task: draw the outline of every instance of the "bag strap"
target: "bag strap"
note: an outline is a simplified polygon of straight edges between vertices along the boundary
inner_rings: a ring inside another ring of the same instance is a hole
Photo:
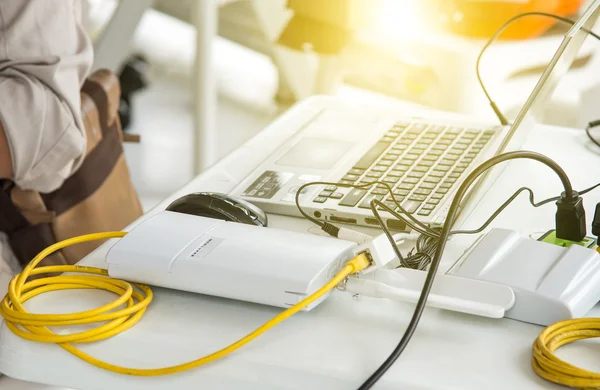
[[[64,182],[60,188],[50,193],[45,194],[41,194],[43,200],[47,208],[55,212],[57,216],[70,209],[90,196],[97,191],[112,172],[123,152],[123,148],[118,129],[114,126],[87,156],[80,168]]]
[[[15,232],[29,225],[29,223],[21,213],[19,209],[14,205],[10,197],[10,189],[12,185],[8,180],[0,180],[0,210],[3,210],[0,213],[0,231],[5,233],[9,236]]]
[[[96,146],[88,153],[79,169],[66,180],[60,188],[50,193],[41,195],[47,209],[54,211],[57,216],[68,210],[88,198],[99,189],[113,170],[123,153],[123,148],[120,129],[118,124],[118,120],[114,120],[112,124],[108,124],[109,112],[109,105],[107,93],[101,84],[88,78],[81,90],[92,98],[98,112],[103,136]]]
[[[93,101],[97,109],[99,116],[100,123],[102,128],[103,135],[105,135],[109,127],[109,105],[107,93],[100,83],[99,83],[89,78],[84,81],[81,91],[89,96]]]
[[[21,265],[25,266],[31,259],[45,248],[56,242],[54,235],[48,223],[33,225],[25,218],[17,207],[13,203],[10,196],[11,186],[11,182],[0,180],[0,211],[0,231],[5,233],[8,237],[9,243]]]

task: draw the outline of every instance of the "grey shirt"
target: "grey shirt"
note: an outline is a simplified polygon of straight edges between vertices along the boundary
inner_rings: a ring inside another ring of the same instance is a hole
[[[80,88],[89,71],[93,57],[92,45],[82,25],[82,5],[80,0],[0,0],[0,118],[6,133],[13,164],[14,181],[22,188],[48,192],[57,188],[80,165],[86,146],[85,133],[80,114]]]
[[[49,192],[59,187],[81,164],[86,147],[85,133],[80,111],[80,88],[91,67],[93,59],[92,45],[82,25],[84,4],[81,0],[0,0],[0,118],[7,138],[13,166],[14,180],[18,186],[43,192]],[[4,235],[0,234],[0,295],[5,295],[7,276],[15,265]]]

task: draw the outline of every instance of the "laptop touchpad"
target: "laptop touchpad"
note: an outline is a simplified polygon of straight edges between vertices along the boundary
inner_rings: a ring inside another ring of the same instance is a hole
[[[294,146],[276,162],[276,164],[285,166],[311,169],[326,170],[333,168],[348,151],[353,147],[353,143],[336,140],[323,139],[317,138],[304,138]]]

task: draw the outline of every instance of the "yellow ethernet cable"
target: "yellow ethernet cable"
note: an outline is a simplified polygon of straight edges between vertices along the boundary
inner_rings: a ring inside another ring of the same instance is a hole
[[[153,297],[151,289],[146,285],[109,278],[107,270],[99,268],[73,265],[68,265],[37,267],[42,260],[57,250],[83,242],[112,238],[122,238],[126,232],[106,232],[79,236],[59,242],[43,250],[17,275],[10,282],[8,292],[0,304],[0,312],[10,330],[18,336],[31,341],[57,344],[78,358],[99,368],[123,375],[142,376],[158,376],[179,373],[213,362],[230,354],[256,338],[265,332],[303,309],[326,294],[347,277],[370,266],[370,261],[365,254],[359,254],[345,265],[338,274],[316,292],[276,316],[241,339],[218,351],[193,361],[170,367],[151,369],[140,369],[117,366],[97,359],[76,348],[73,344],[94,342],[106,339],[128,330],[140,320]],[[118,296],[113,302],[93,310],[69,314],[41,314],[29,313],[22,305],[27,301],[46,292],[71,289],[94,289],[108,291]],[[90,330],[65,335],[52,332],[48,327],[82,325],[80,324],[104,323]],[[48,273],[70,273],[57,276],[48,276],[28,281],[28,277]],[[127,305],[124,309],[114,310],[123,305]]]
[[[543,330],[536,340],[533,346],[533,353],[532,366],[537,375],[547,380],[558,384],[575,388],[586,389],[596,389],[600,388],[600,374],[576,367],[558,358],[553,352],[562,346],[575,341],[591,338],[600,337],[600,318],[580,318],[568,320],[558,322],[549,326]]]

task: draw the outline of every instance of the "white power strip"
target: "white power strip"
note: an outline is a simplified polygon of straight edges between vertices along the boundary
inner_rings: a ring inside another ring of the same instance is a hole
[[[548,325],[561,320],[582,317],[600,300],[600,254],[592,249],[577,245],[564,247],[523,237],[511,230],[501,229],[493,229],[475,244],[449,271],[451,275],[502,284],[511,287],[515,294],[515,304],[505,315],[510,318],[541,325]]]

